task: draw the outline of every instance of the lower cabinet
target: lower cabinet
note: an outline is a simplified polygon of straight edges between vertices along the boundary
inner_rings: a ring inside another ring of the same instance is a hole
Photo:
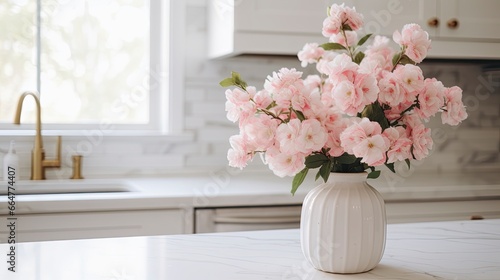
[[[388,223],[401,223],[424,222],[460,220],[481,219],[500,219],[500,200],[465,200],[463,201],[441,201],[419,202],[410,201],[406,202],[386,202],[387,219]]]
[[[195,218],[194,233],[222,232],[237,231],[262,230],[298,228],[300,228],[301,205],[286,205],[284,206],[247,206],[219,208],[203,208],[195,209]]]
[[[94,238],[122,237],[133,236],[162,235],[169,234],[184,234],[185,224],[184,210],[180,209],[168,209],[162,210],[119,211],[99,212],[61,213],[18,215],[15,221],[15,238],[16,242],[60,240]],[[0,227],[0,243],[6,243],[11,234],[10,229],[6,226]],[[2,225],[8,225],[11,220],[7,220],[7,216],[1,215],[0,222]]]
[[[248,206],[216,208],[199,208],[194,210],[194,233],[200,233],[257,230],[295,228],[300,226],[301,205],[288,205],[286,206]],[[386,206],[387,222],[391,224],[394,223],[403,223],[426,222],[459,220],[482,219],[500,219],[500,200],[465,200],[461,201],[387,201]]]

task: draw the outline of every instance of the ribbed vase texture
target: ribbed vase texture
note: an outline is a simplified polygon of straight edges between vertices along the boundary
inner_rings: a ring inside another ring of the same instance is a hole
[[[360,273],[373,269],[380,261],[384,252],[386,236],[386,216],[384,200],[378,192],[366,182],[367,172],[362,173],[332,173],[328,181],[318,186],[309,192],[304,201],[302,208],[300,231],[302,250],[306,258],[316,269],[333,273]]]

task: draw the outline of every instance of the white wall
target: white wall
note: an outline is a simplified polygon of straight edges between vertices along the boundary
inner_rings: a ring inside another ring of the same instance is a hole
[[[63,179],[71,176],[71,154],[79,149],[84,154],[83,165],[83,175],[88,178],[177,173],[189,171],[211,172],[227,168],[226,155],[229,135],[238,133],[237,126],[225,119],[224,104],[225,100],[224,89],[219,86],[218,82],[229,75],[232,70],[239,72],[248,83],[261,88],[266,76],[282,67],[290,67],[301,68],[295,57],[242,57],[213,61],[206,60],[207,33],[206,22],[206,5],[204,0],[187,0],[186,21],[185,93],[178,93],[183,95],[185,116],[179,118],[183,123],[189,135],[185,137],[123,137],[106,135],[99,131],[87,131],[85,137],[63,136],[64,167],[60,170],[50,170],[47,176],[52,179]],[[441,126],[439,118],[432,122],[431,127],[436,127],[434,134],[435,147],[432,155],[416,167],[419,170],[441,171],[486,170],[500,170],[500,71],[496,77],[481,71],[484,63],[472,62],[451,63],[447,62],[429,62],[422,65],[425,75],[438,77],[446,86],[459,85],[464,89],[464,100],[468,107],[469,119],[457,128]],[[33,140],[33,136],[17,137],[18,149],[22,162],[22,179],[29,179],[30,153]],[[54,155],[54,145],[53,137],[45,137],[47,157]],[[12,137],[0,135],[0,147],[2,152],[6,150]],[[268,173],[267,169],[256,159],[249,169]],[[306,75],[314,69],[307,69]]]

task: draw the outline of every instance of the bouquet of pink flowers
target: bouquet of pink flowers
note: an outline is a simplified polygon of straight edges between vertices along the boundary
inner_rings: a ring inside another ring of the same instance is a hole
[[[357,31],[363,27],[363,16],[353,8],[334,4],[328,10],[328,17],[324,20],[322,34],[330,40],[325,44],[308,43],[297,55],[303,66],[314,63],[319,74],[302,77],[302,73],[294,69],[283,68],[267,77],[262,90],[249,86],[233,71],[232,76],[219,83],[224,87],[237,86],[225,92],[227,117],[234,122],[239,122],[240,134],[231,137],[228,158],[230,166],[242,168],[259,152],[264,161],[277,176],[294,176],[292,194],[303,181],[310,169],[319,168],[316,178],[322,177],[325,183],[331,172],[362,172],[370,168],[369,178],[377,178],[381,172],[374,167],[384,165],[394,172],[394,162],[405,161],[410,168],[410,159],[420,160],[428,156],[433,144],[430,130],[424,123],[440,112],[443,124],[457,125],[468,116],[462,101],[462,91],[458,86],[446,87],[434,78],[424,78],[422,71],[416,64],[421,62],[426,56],[431,44],[428,34],[418,24],[407,24],[399,31],[394,32],[393,39],[401,48],[397,51],[390,49],[388,38],[376,35],[371,44],[362,51],[361,47],[373,34],[368,34],[358,40]]]

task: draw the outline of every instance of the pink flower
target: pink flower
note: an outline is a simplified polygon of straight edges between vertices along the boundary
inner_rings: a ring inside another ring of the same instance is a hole
[[[329,16],[324,20],[323,25],[323,29],[322,33],[325,37],[329,37],[340,32],[344,24],[348,25],[353,31],[355,31],[361,28],[363,24],[363,16],[356,12],[355,8],[346,7],[344,4],[339,5],[334,3],[330,8],[329,12]]]
[[[374,39],[372,44],[368,46],[365,52],[365,57],[361,63],[371,61],[376,61],[379,69],[389,71],[393,68],[392,59],[395,52],[389,45],[390,42],[388,37],[376,35]]]
[[[348,125],[340,135],[341,144],[347,153],[353,154],[354,147],[367,138],[376,135],[381,134],[382,130],[380,126],[377,122],[372,122],[367,118],[358,119],[360,118],[355,118],[352,120],[352,124]]]
[[[360,91],[363,97],[363,105],[367,105],[376,101],[379,92],[379,88],[377,85],[377,80],[374,75],[361,73],[357,75],[356,74],[354,84],[356,88],[356,89]]]
[[[265,158],[267,163],[274,174],[280,177],[291,176],[295,175],[302,170],[305,166],[305,155],[300,153],[293,154],[289,154],[283,153],[275,147],[273,147],[266,152]]]
[[[386,117],[390,124],[401,118],[401,113],[409,106],[404,106],[404,107],[400,105],[392,107],[388,109],[384,110],[385,117]]]
[[[299,147],[297,144],[301,129],[301,124],[300,120],[296,119],[292,119],[287,123],[283,123],[278,126],[276,130],[276,140],[279,144],[280,150],[284,153],[289,155],[299,153],[302,147]]]
[[[422,70],[417,66],[411,64],[407,64],[403,66],[402,65],[398,65],[393,73],[400,84],[403,90],[404,98],[404,103],[413,103],[417,95],[424,87],[424,80]]]
[[[251,97],[249,93],[239,88],[235,88],[232,90],[227,89],[225,93],[226,97],[227,101],[228,101],[236,105],[243,105],[250,101]]]
[[[327,75],[327,73],[329,70],[330,69],[326,66],[335,59],[335,57],[339,56],[340,54],[336,52],[328,51],[329,52],[325,52],[316,65],[316,69],[319,73]]]
[[[328,136],[325,129],[318,120],[314,119],[309,119],[302,122],[298,137],[295,145],[299,148],[300,153],[308,154],[314,151],[318,151],[325,145]]]
[[[379,96],[379,101],[382,103],[387,104],[392,107],[398,105],[404,101],[404,96],[401,92],[399,83],[394,73],[390,72],[385,72],[383,78],[379,80],[379,83],[378,83],[380,91]]]
[[[341,111],[351,116],[354,116],[363,109],[364,105],[363,101],[363,97],[359,91],[357,91],[353,83],[347,80],[345,80],[336,85],[333,92],[333,98],[336,105]]]
[[[323,27],[322,32],[323,36],[328,37],[332,36],[332,35],[340,33],[342,27],[342,23],[341,19],[337,17],[330,16],[326,18],[325,18],[323,22]]]
[[[229,162],[229,166],[240,168],[240,169],[244,168],[247,164],[252,158],[253,153],[248,148],[246,141],[242,135],[235,135],[231,136],[229,140],[231,147],[228,151],[227,157]]]
[[[367,50],[365,51],[365,55],[368,56],[375,54],[377,54],[381,55],[387,60],[391,61],[394,54],[394,50],[390,47],[390,41],[388,37],[382,36],[376,35],[378,36],[375,36],[373,41],[371,45],[367,46]]]
[[[342,45],[347,48],[349,46],[353,46],[357,44],[358,38],[357,33],[354,31],[345,31],[345,34],[347,38],[347,42],[346,43],[346,39],[342,33],[338,33],[331,36],[330,37],[330,42],[333,42],[338,43]]]
[[[322,85],[322,80],[320,76],[318,75],[308,75],[304,80],[304,84],[308,90],[312,90],[314,88],[320,88]]]
[[[378,57],[374,55],[375,56],[366,57],[363,59],[359,65],[359,73],[370,74],[375,75],[378,79],[379,77],[380,79],[382,70],[381,65],[382,63],[379,61],[380,57]]]
[[[354,81],[354,77],[357,73],[359,66],[352,61],[351,57],[344,53],[338,55],[330,62],[324,65],[322,70],[324,71],[323,73],[327,74],[333,83],[337,83],[343,80],[348,80],[352,82]]]
[[[411,159],[411,148],[413,143],[407,136],[406,130],[403,127],[399,126],[397,127],[390,127],[383,131],[383,135],[389,139],[390,143],[390,147],[387,153],[387,163],[392,163],[398,161],[402,161],[406,159]]]
[[[300,62],[301,60],[301,66],[305,68],[308,64],[312,64],[315,63],[322,57],[325,52],[325,50],[321,47],[320,47],[318,43],[306,43],[302,50],[298,52],[298,58]]]
[[[353,154],[353,148],[364,139],[367,137],[365,132],[363,128],[356,123],[354,123],[346,128],[340,135],[341,146],[344,148],[345,152],[350,153],[348,154]]]
[[[353,154],[357,157],[363,158],[361,161],[371,166],[378,166],[384,164],[386,160],[386,153],[389,147],[389,140],[382,135],[378,134],[367,138],[363,140],[355,146],[353,148]]]
[[[433,78],[431,79],[427,79],[423,82],[425,86],[423,91],[419,93],[418,98],[419,104],[419,108],[416,108],[415,110],[421,119],[428,121],[430,117],[435,115],[441,108],[444,104],[444,94],[445,88],[441,82]]]
[[[256,108],[254,104],[250,100],[255,92],[255,87],[248,87],[246,92],[236,87],[234,90],[226,90],[225,94],[227,100],[225,104],[225,109],[227,113],[227,118],[231,121],[235,122],[241,119],[244,119],[256,113]]]
[[[340,136],[343,131],[350,125],[351,121],[345,118],[341,118],[340,115],[336,115],[335,120],[331,122],[328,126],[329,131],[328,132],[328,138],[325,144],[325,148],[330,148],[329,155],[335,157],[342,155],[344,153],[344,149],[341,145],[341,141]]]
[[[253,100],[253,101],[255,105],[258,109],[264,109],[268,107],[273,101],[270,94],[265,90],[261,90],[254,95]]]
[[[423,125],[422,120],[415,114],[405,114],[402,118],[402,123],[407,129],[407,130],[411,131],[414,127],[421,126]]]
[[[386,153],[390,146],[390,142],[388,138],[382,134],[382,130],[379,124],[371,121],[367,118],[363,118],[363,119],[356,121],[345,129],[340,135],[341,144],[345,151],[363,159],[361,161],[366,163],[371,166],[377,166],[386,162]]]
[[[423,124],[414,126],[411,130],[411,135],[410,139],[412,140],[413,146],[413,154],[418,161],[428,156],[430,150],[433,146],[433,141],[431,137],[431,132],[430,128],[426,128]]]
[[[351,116],[355,116],[357,113],[362,111],[365,106],[373,102],[377,99],[377,95],[379,91],[375,77],[371,75],[358,73],[354,78],[354,84],[348,80],[341,81],[334,89],[333,96],[335,103],[340,110]]]
[[[267,91],[271,93],[273,98],[277,105],[284,108],[288,108],[290,106],[292,97],[295,95],[300,94],[304,87],[302,79],[301,80],[302,72],[297,71],[294,69],[281,68],[278,73],[274,72],[272,76],[268,76],[265,82],[264,87]]]
[[[431,41],[427,32],[425,31],[417,24],[411,23],[413,24],[405,24],[401,32],[397,31],[393,32],[393,40],[405,49],[405,54],[412,60],[417,63],[419,63],[425,58],[430,47]]]
[[[248,118],[244,124],[240,124],[241,128],[240,129],[242,134],[244,134],[248,144],[253,147],[253,150],[258,151],[265,151],[274,144],[275,140],[275,132],[278,125],[278,121],[267,115],[260,114],[255,116]]]
[[[446,105],[441,115],[442,121],[443,124],[458,125],[462,121],[468,117],[465,107],[462,102],[462,89],[456,86],[450,88],[446,88],[444,94],[446,102]]]

